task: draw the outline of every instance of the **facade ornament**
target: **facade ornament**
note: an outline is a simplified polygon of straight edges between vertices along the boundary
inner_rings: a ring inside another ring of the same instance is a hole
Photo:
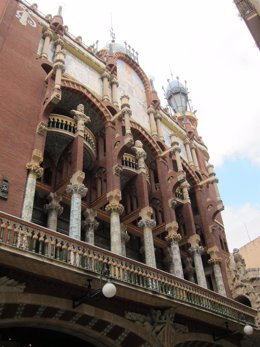
[[[77,105],[77,106],[76,110],[71,110],[71,114],[73,115],[74,120],[76,120],[77,124],[77,132],[80,136],[84,137],[85,127],[85,125],[89,123],[91,121],[89,116],[87,116],[84,112],[84,105],[82,104]]]
[[[49,47],[50,43],[53,38],[53,34],[51,30],[47,27],[43,27],[43,32],[42,37],[44,41],[43,44],[41,55],[40,57],[44,59],[48,59],[48,55]]]
[[[4,176],[1,184],[0,185],[0,198],[5,199],[9,198],[8,197],[9,183],[8,177]]]
[[[127,232],[127,226],[125,224],[121,223],[120,226],[121,232],[121,236],[122,248],[121,255],[126,256],[126,243],[129,242],[130,238],[129,234]]]
[[[147,112],[149,117],[150,123],[151,135],[153,136],[157,136],[157,129],[155,121],[155,117],[156,111],[153,105],[150,105],[148,108]]]
[[[186,180],[180,184],[180,186],[182,189],[183,194],[183,198],[185,202],[190,202],[190,199],[188,191],[190,189],[190,185],[189,184]]]
[[[176,308],[169,308],[171,309],[159,310],[151,310],[149,314],[146,315],[133,312],[125,311],[125,318],[134,322],[138,325],[143,327],[144,330],[154,338],[158,347],[171,347],[174,345],[176,338],[176,334],[188,333],[188,328],[182,324],[178,324],[174,323],[175,312]]]
[[[40,135],[43,135],[43,137],[46,133],[48,129],[48,127],[46,123],[42,122],[40,122],[37,126],[36,133]]]
[[[143,145],[141,141],[140,140],[136,140],[132,149],[135,153],[136,158],[138,161],[138,169],[142,172],[146,173],[146,169],[145,160],[147,158],[147,154],[145,150],[143,149]]]
[[[36,28],[36,23],[34,19],[33,19],[31,15],[31,11],[28,10],[27,7],[21,4],[20,3],[20,7],[21,9],[16,12],[16,17],[23,26],[26,26],[28,23],[31,27]]]
[[[81,197],[85,197],[88,191],[88,188],[83,184],[79,184],[75,183],[77,184],[69,184],[66,189],[66,193],[71,194],[76,194],[80,196]]]
[[[113,166],[113,174],[119,176],[120,176],[122,171],[123,171],[123,169],[122,165],[118,164],[117,164]]]

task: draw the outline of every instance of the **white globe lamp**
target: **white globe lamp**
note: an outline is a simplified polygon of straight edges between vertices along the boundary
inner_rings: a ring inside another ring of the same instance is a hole
[[[253,327],[249,325],[245,325],[244,329],[242,330],[244,330],[244,334],[248,336],[252,335],[253,333]]]
[[[112,283],[111,282],[107,282],[102,288],[102,292],[105,297],[107,298],[111,298],[115,296],[116,294],[116,290],[117,292],[116,286]]]

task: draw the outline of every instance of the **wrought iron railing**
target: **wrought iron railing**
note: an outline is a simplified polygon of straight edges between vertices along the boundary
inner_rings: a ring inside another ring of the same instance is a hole
[[[248,324],[255,325],[255,321],[256,311],[237,302],[187,281],[178,278],[161,270],[155,269],[131,259],[116,255],[108,251],[74,239],[59,233],[22,220],[22,219],[0,212],[0,244],[8,246],[10,252],[12,248],[22,250],[24,255],[28,257],[32,254],[36,253],[44,258],[51,259],[53,264],[60,262],[70,264],[76,268],[80,268],[93,273],[93,275],[99,274],[104,264],[108,264],[110,268],[111,278],[118,283],[123,282],[138,289],[146,290],[172,300],[177,303],[190,306],[243,324]]]

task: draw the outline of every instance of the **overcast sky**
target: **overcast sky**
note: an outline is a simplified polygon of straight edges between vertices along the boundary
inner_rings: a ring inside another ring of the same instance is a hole
[[[110,40],[111,15],[117,42],[121,43],[125,41],[139,52],[139,63],[148,76],[153,76],[156,89],[161,97],[161,103],[165,104],[161,86],[166,87],[171,70],[174,77],[179,76],[181,81],[187,80],[193,107],[197,110],[197,116],[199,120],[199,132],[209,149],[210,156],[220,181],[219,186],[226,210],[222,214],[224,220],[230,251],[243,245],[260,235],[260,111],[259,92],[260,70],[260,51],[256,46],[245,24],[240,18],[232,0],[171,0],[149,1],[98,0],[94,1],[76,0],[37,0],[38,9],[45,14],[56,14],[59,5],[63,5],[63,18],[71,33],[76,36],[81,35],[84,43],[90,45],[99,39],[99,50]]]

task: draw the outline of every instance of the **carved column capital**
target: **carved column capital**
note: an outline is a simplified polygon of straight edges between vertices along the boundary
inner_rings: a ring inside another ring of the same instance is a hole
[[[127,226],[125,224],[121,223],[120,225],[121,235],[122,240],[126,243],[130,240],[130,237],[128,233],[127,232]]]
[[[155,114],[155,120],[161,120],[162,118],[161,114],[157,111]]]
[[[128,107],[126,106],[125,105],[122,109],[121,113],[124,117],[127,116],[131,117],[132,113],[132,112],[129,106]]]
[[[82,121],[87,124],[88,123],[91,121],[89,116],[87,116],[84,112],[84,105],[82,104],[78,104],[76,110],[71,110],[71,114],[75,117],[73,117],[78,123],[78,121]]]
[[[192,246],[190,247],[195,247],[199,245],[200,240],[200,236],[198,234],[194,234],[190,236],[188,240],[188,243]]]
[[[119,202],[121,199],[121,191],[118,189],[116,189],[108,193],[107,194],[107,199],[109,203],[106,205],[105,210],[105,211],[109,213],[116,212],[120,214],[122,214],[124,211],[124,206]]]
[[[81,196],[81,197],[85,197],[88,191],[88,188],[83,184],[72,184],[72,183],[68,185],[66,189],[66,193],[71,194],[77,194]]]
[[[155,220],[154,220],[151,218],[153,213],[153,211],[151,207],[149,205],[141,210],[139,215],[142,219],[138,222],[138,226],[140,227],[144,227],[146,226],[150,228],[151,229],[155,228],[156,224]]]
[[[63,207],[60,204],[60,203],[62,199],[62,195],[58,193],[54,192],[56,193],[51,192],[48,197],[47,200],[48,198],[49,203],[44,205],[44,207],[47,211],[49,210],[53,210],[57,211],[57,214],[60,215],[61,215],[63,211]]]
[[[192,254],[198,254],[200,255],[204,253],[204,247],[198,245],[194,245],[196,246],[193,246],[189,248],[189,252]]]
[[[105,70],[102,74],[101,77],[102,80],[105,78],[109,79],[110,77],[110,76],[109,72]]]
[[[154,107],[155,106],[150,105],[147,110],[148,115],[150,115],[152,113],[154,116],[156,112],[156,111]]]
[[[116,76],[112,75],[110,81],[111,85],[116,85],[117,88],[119,86],[118,79],[117,80]]]
[[[214,264],[221,263],[222,260],[220,256],[219,255],[219,250],[217,246],[214,246],[210,248],[207,251],[207,252],[210,256],[210,258],[208,262],[210,264]]]
[[[96,219],[97,213],[97,211],[93,209],[86,208],[83,213],[85,219],[86,220],[82,221],[82,227],[87,230],[92,229],[93,231],[97,229],[99,225],[99,223]]]
[[[63,49],[64,47],[64,41],[60,38],[59,38],[55,40],[54,43],[54,47],[57,48],[55,47],[60,46],[60,49]]]
[[[51,41],[53,38],[53,34],[51,30],[49,28],[45,27],[44,29],[43,27],[43,32],[42,36],[45,40],[46,37],[49,37]]]
[[[39,165],[35,163],[27,163],[26,165],[26,169],[30,171],[30,173],[32,173],[38,178],[42,177],[44,169]]]
[[[166,225],[166,230],[168,234],[165,238],[167,242],[177,242],[181,241],[182,237],[177,231],[178,231],[178,223],[175,221],[173,221],[173,222]]]

